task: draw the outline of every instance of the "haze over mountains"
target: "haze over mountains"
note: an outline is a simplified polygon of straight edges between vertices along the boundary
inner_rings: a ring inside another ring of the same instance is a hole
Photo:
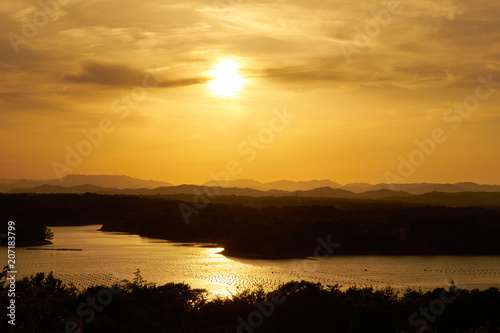
[[[395,184],[390,184],[382,183],[374,185],[366,183],[354,183],[342,185],[329,180],[322,180],[300,181],[297,182],[285,180],[266,183],[261,183],[254,180],[241,179],[232,181],[224,187],[232,187],[249,188],[261,190],[271,190],[273,189],[287,191],[308,191],[324,187],[329,187],[333,189],[340,189],[356,193],[364,193],[370,191],[388,190],[395,191],[403,191],[412,194],[422,194],[432,192],[436,192],[455,193],[472,191],[473,192],[500,192],[500,185],[485,185],[468,182],[464,182],[453,184],[421,183]]]
[[[288,195],[280,192],[310,192],[319,196],[323,194],[331,195],[335,193],[345,195],[367,193],[376,191],[380,194],[388,193],[403,192],[410,194],[423,194],[431,192],[457,193],[464,192],[500,192],[500,185],[486,185],[469,182],[464,182],[453,184],[421,183],[397,184],[388,184],[382,183],[374,185],[366,183],[355,183],[342,185],[330,180],[293,181],[283,180],[265,183],[248,179],[241,179],[229,181],[225,183],[213,181],[200,185],[195,184],[174,186],[170,183],[152,180],[144,180],[122,175],[68,175],[61,179],[36,180],[18,179],[0,179],[0,192],[20,192],[20,190],[26,190],[67,188],[74,188],[74,190],[82,190],[86,189],[95,190],[116,189],[120,190],[133,189],[156,189],[170,187],[177,188],[177,190],[162,189],[161,191],[178,193],[196,186],[203,188],[207,186],[215,186],[230,189],[234,192],[249,192],[241,195],[248,195],[257,194],[261,192],[270,192],[266,195]],[[64,192],[64,189],[59,189],[58,192]]]
[[[44,185],[49,185],[63,187],[69,187],[86,185],[90,185],[98,187],[107,188],[125,189],[128,188],[155,188],[163,186],[172,186],[172,184],[164,182],[151,180],[144,180],[122,175],[81,175],[76,174],[72,175],[68,175],[61,179],[36,180],[18,179],[0,179],[0,185],[2,189],[10,188],[11,189],[29,189]]]
[[[295,181],[283,180],[270,182],[266,183],[262,183],[254,180],[246,179],[239,179],[237,180],[229,181],[225,187],[230,187],[247,188],[261,190],[265,191],[270,190],[295,191],[306,191],[322,187],[329,187],[335,189],[342,188],[342,185],[329,180],[321,180],[299,181]],[[204,184],[209,186],[215,183],[211,181]]]
[[[201,194],[226,196],[275,197],[325,198],[334,199],[362,199],[389,200],[412,203],[458,206],[476,205],[493,206],[500,206],[500,185],[483,185],[465,182],[453,184],[416,183],[412,184],[381,184],[373,185],[365,183],[360,183],[341,185],[330,180],[290,181],[286,180],[263,183],[254,180],[242,179],[231,181],[224,184],[212,181],[201,185],[181,185],[175,186],[169,183],[151,180],[144,180],[121,175],[68,175],[60,181],[58,179],[40,180],[12,179],[0,179],[0,192],[7,193],[87,193],[137,195],[156,195],[177,196],[172,199],[190,200],[189,197]]]

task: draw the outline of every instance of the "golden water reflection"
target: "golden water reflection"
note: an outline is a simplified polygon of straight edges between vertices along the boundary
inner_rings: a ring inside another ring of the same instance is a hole
[[[161,285],[169,282],[186,283],[192,287],[206,289],[213,295],[228,296],[244,289],[261,286],[266,290],[271,290],[286,282],[302,279],[327,285],[339,284],[346,288],[353,285],[383,287],[389,284],[395,288],[402,290],[409,286],[425,290],[447,286],[449,280],[453,279],[458,286],[484,289],[491,286],[500,287],[500,258],[495,256],[441,256],[431,257],[403,256],[399,257],[381,256],[337,256],[316,261],[308,260],[265,260],[234,258],[222,255],[223,247],[209,247],[205,244],[182,244],[152,239],[121,233],[111,233],[98,231],[100,225],[77,227],[52,227],[54,234],[53,243],[42,248],[57,248],[82,249],[82,251],[32,251],[20,247],[17,252],[18,271],[20,275],[30,275],[39,272],[48,272],[52,271],[66,282],[70,282],[81,288],[91,285],[110,284],[124,279],[133,280],[135,270],[139,268],[145,280]]]

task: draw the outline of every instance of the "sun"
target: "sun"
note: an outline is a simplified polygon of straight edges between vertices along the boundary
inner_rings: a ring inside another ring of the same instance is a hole
[[[208,73],[215,79],[208,83],[209,88],[211,89],[213,94],[221,96],[235,97],[235,95],[247,81],[238,73],[239,65],[233,62],[226,61],[217,65],[217,67],[213,70]]]

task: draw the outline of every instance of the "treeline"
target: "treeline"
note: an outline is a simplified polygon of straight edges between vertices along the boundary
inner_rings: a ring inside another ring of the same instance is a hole
[[[124,231],[152,237],[184,242],[204,242],[217,243],[224,247],[226,255],[269,258],[288,258],[313,256],[319,237],[341,245],[335,251],[335,255],[348,254],[419,254],[423,255],[446,254],[500,254],[500,249],[497,244],[500,237],[500,212],[496,209],[481,207],[442,207],[372,201],[342,200],[333,205],[321,205],[322,199],[316,199],[318,204],[311,205],[311,201],[304,205],[280,206],[285,198],[267,198],[269,206],[257,207],[240,204],[222,204],[210,203],[205,208],[190,216],[187,224],[178,206],[186,202],[134,196],[86,194],[47,194],[41,195],[19,194],[0,195],[1,214],[4,221],[13,220],[18,224],[31,223],[38,225],[68,225],[103,224],[104,231]],[[229,197],[236,201],[239,197]],[[222,199],[213,197],[213,201]]]
[[[14,220],[15,224],[10,224],[14,229],[8,229],[10,218],[4,218],[2,220],[2,228],[0,240],[0,247],[5,246],[24,246],[43,245],[50,244],[53,237],[53,233],[50,228],[49,228],[41,222],[28,219]],[[16,241],[10,241],[10,245],[8,241],[13,239]],[[10,233],[6,234],[8,230]]]
[[[213,333],[234,332],[244,333],[313,332],[328,332],[345,333],[364,332],[379,333],[421,332],[460,333],[464,332],[487,333],[500,332],[500,292],[498,288],[492,288],[482,291],[451,288],[447,290],[440,288],[427,292],[408,290],[399,294],[389,287],[378,291],[370,287],[360,288],[353,287],[343,292],[338,286],[324,286],[305,281],[288,283],[269,293],[259,289],[243,291],[228,298],[208,299],[205,291],[191,288],[187,285],[170,283],[162,286],[145,283],[138,273],[135,281],[125,281],[112,287],[91,287],[82,291],[66,285],[52,275],[41,273],[16,281],[15,327],[7,323],[8,302],[7,291],[9,287],[3,275],[0,285],[0,332],[74,333],[85,332],[159,332]]]

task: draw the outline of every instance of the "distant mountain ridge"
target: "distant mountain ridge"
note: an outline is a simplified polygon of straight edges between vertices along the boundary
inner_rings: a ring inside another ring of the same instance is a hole
[[[373,199],[388,198],[401,198],[413,195],[420,195],[435,192],[443,193],[484,192],[500,192],[500,185],[485,185],[468,182],[462,182],[454,184],[420,183],[396,184],[388,184],[382,183],[374,185],[366,183],[354,183],[342,185],[330,180],[293,181],[283,180],[265,183],[248,179],[238,179],[227,182],[224,187],[220,187],[218,191],[220,195],[261,196],[294,196],[340,198],[369,198]],[[15,193],[31,192],[36,193],[83,193],[88,192],[118,194],[145,195],[191,194],[204,192],[207,186],[213,186],[218,183],[214,181],[205,183],[205,185],[183,185],[175,186],[166,182],[151,180],[145,180],[122,175],[83,175],[73,174],[60,179],[37,180],[15,179],[0,179],[0,192]]]
[[[83,185],[68,187],[49,185],[42,185],[29,189],[12,189],[6,193],[16,193],[55,194],[67,193],[78,194],[91,193],[111,195],[136,195],[169,196],[164,199],[180,200],[190,202],[199,195],[217,195],[221,198],[240,197],[254,198],[277,197],[288,198],[285,202],[311,202],[315,204],[313,199],[323,199],[327,202],[334,202],[330,200],[377,200],[413,204],[439,205],[448,206],[493,206],[500,207],[500,192],[462,192],[456,193],[432,192],[421,194],[412,194],[402,191],[394,191],[385,189],[356,193],[341,189],[333,189],[329,187],[319,188],[307,191],[292,191],[270,190],[265,191],[246,188],[229,188],[211,187],[196,185],[185,185],[162,187],[151,189],[142,188],[134,189],[122,189],[98,187],[91,185]]]
[[[74,174],[66,176],[61,179],[36,180],[18,179],[0,179],[0,189],[27,189],[45,185],[68,187],[90,185],[98,187],[122,189],[131,188],[146,188],[151,189],[163,186],[173,186],[170,183],[152,180],[144,180],[123,175],[85,175]]]
[[[234,187],[244,188],[248,188],[260,190],[271,190],[294,191],[305,191],[312,190],[318,188],[325,187],[329,187],[335,189],[341,188],[342,186],[335,182],[328,180],[295,181],[283,180],[264,183],[258,181],[247,179],[230,180],[225,187],[233,188]],[[211,181],[204,184],[205,185],[213,185],[215,181]]]
[[[462,182],[454,184],[424,183],[392,184],[381,183],[374,185],[366,183],[353,183],[344,185],[328,180],[294,181],[289,181],[285,180],[266,183],[259,182],[254,180],[242,179],[230,181],[223,187],[240,187],[261,190],[269,190],[273,189],[287,191],[307,191],[325,187],[329,187],[333,189],[340,189],[359,194],[371,191],[386,190],[406,192],[412,194],[422,194],[432,192],[456,193],[463,192],[500,192],[500,185],[485,185],[468,182]],[[213,181],[204,184],[214,184]]]

